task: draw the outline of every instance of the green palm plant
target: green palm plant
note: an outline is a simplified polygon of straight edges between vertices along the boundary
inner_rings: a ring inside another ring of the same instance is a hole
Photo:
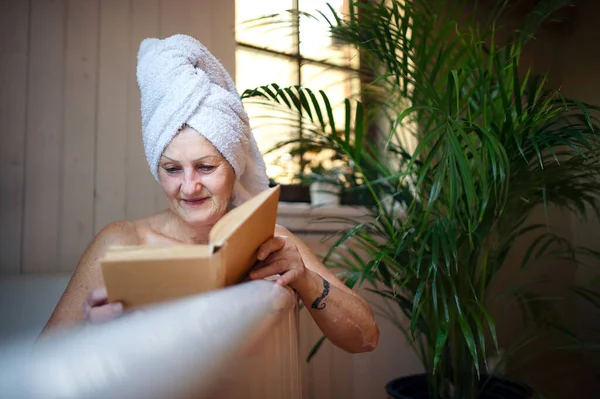
[[[600,216],[599,143],[597,120],[591,112],[599,108],[563,97],[559,91],[548,88],[546,76],[533,74],[521,61],[522,49],[541,25],[566,1],[540,0],[518,30],[506,31],[506,40],[498,40],[501,17],[510,11],[503,0],[489,10],[485,21],[463,2],[418,0],[412,1],[353,2],[349,18],[343,19],[325,10],[321,15],[335,38],[358,47],[372,74],[365,91],[370,106],[368,113],[361,102],[345,100],[345,120],[336,121],[326,93],[296,86],[283,88],[275,84],[246,90],[242,96],[245,101],[263,100],[302,115],[302,138],[280,144],[333,150],[352,167],[360,183],[356,188],[369,192],[371,221],[352,222],[325,258],[329,265],[345,269],[343,276],[350,287],[369,283],[370,290],[396,304],[411,323],[397,325],[416,350],[427,372],[431,398],[466,398],[485,397],[486,357],[498,346],[495,323],[489,309],[493,284],[515,243],[525,236],[535,236],[522,259],[522,268],[548,255],[576,263],[578,253],[591,253],[573,247],[569,241],[548,231],[546,223],[531,224],[530,215],[541,206],[547,213],[550,206],[566,209],[585,219],[590,208]],[[544,327],[561,327],[549,303],[543,305],[527,287],[515,286],[508,289],[521,308],[525,319]],[[375,132],[368,128],[375,119],[387,128]],[[407,137],[415,139],[414,149],[407,142]]]

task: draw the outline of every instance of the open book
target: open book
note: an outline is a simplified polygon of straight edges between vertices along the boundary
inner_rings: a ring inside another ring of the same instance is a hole
[[[197,245],[185,244],[170,246],[111,246],[100,263],[108,295],[109,302],[122,301],[125,309],[129,309],[183,297],[225,287],[242,281],[256,261],[256,253],[259,246],[274,235],[279,197],[279,185],[266,190],[227,213],[211,229],[208,245]]]

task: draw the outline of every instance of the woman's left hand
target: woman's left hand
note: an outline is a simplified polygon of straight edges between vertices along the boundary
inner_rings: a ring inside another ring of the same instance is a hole
[[[261,245],[257,252],[257,257],[258,261],[254,268],[249,275],[251,280],[262,279],[277,274],[281,275],[277,278],[276,283],[284,286],[289,285],[294,288],[295,283],[299,282],[305,276],[306,268],[302,257],[296,245],[289,237],[283,236],[274,236]]]

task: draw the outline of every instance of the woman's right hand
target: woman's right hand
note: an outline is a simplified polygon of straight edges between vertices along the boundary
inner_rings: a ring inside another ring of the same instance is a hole
[[[83,305],[83,314],[85,322],[96,323],[107,321],[116,318],[123,314],[123,307],[122,303],[118,302],[109,303],[108,300],[106,288],[99,288],[92,291],[87,297]]]

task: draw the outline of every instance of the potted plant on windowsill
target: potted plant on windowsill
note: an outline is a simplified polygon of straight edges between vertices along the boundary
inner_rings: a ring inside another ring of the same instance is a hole
[[[545,19],[565,1],[540,1],[518,30],[508,31],[506,41],[497,40],[498,28],[506,2],[499,1],[486,22],[479,24],[463,2],[416,0],[412,2],[355,2],[351,8],[361,10],[344,21],[324,12],[334,37],[357,46],[376,75],[369,82],[369,103],[379,102],[380,140],[366,139],[367,121],[361,102],[354,112],[346,102],[346,121],[334,121],[326,94],[301,87],[281,88],[274,84],[245,91],[243,97],[259,96],[302,113],[308,121],[303,139],[307,145],[333,149],[356,168],[371,199],[371,222],[350,223],[343,237],[333,245],[326,259],[330,265],[347,269],[343,276],[349,286],[369,285],[371,291],[397,305],[409,324],[395,324],[418,354],[426,372],[420,376],[399,378],[386,386],[392,398],[464,399],[502,397],[528,398],[532,389],[494,375],[486,363],[488,356],[498,351],[495,320],[489,309],[498,275],[505,267],[508,253],[523,237],[534,237],[522,258],[523,267],[544,256],[563,257],[566,262],[575,262],[576,251],[565,238],[551,232],[546,222],[532,224],[530,216],[541,207],[546,213],[551,206],[566,209],[585,219],[587,208],[599,214],[600,182],[600,144],[596,120],[588,111],[599,108],[563,97],[559,91],[548,88],[545,77],[533,74],[521,60],[522,48]],[[535,295],[529,287],[512,285],[503,292],[519,304],[525,320],[544,328],[556,327],[560,321],[551,310],[552,304]],[[350,242],[356,253],[364,253],[364,257],[343,255]],[[396,204],[406,210],[401,217],[393,210]],[[415,138],[415,147],[406,144],[406,135]],[[340,134],[335,125],[347,127]]]
[[[353,129],[352,133],[349,126],[345,126],[344,130],[333,133],[329,133],[317,140],[313,133],[321,129],[326,130],[325,125],[319,126],[310,118],[302,118],[303,134],[299,137],[276,142],[266,153],[277,152],[283,148],[287,148],[286,155],[300,166],[301,170],[293,175],[290,179],[297,183],[290,187],[301,187],[304,192],[311,195],[304,195],[305,201],[315,206],[332,205],[361,206],[371,206],[376,204],[364,184],[365,176],[355,168],[354,162],[340,147],[337,138],[342,137],[351,145],[355,142]],[[276,83],[269,87],[265,86],[260,89],[248,89],[242,95],[242,99],[249,100],[258,97],[263,98],[267,91],[276,96],[278,105],[287,105],[288,98],[298,100],[311,90],[303,90],[298,87],[286,88],[280,88]],[[294,109],[288,110],[293,113],[292,118],[298,118],[302,113],[302,108]],[[352,108],[350,102],[345,102],[345,112],[352,113]],[[333,109],[328,104],[328,110],[333,116]],[[328,128],[335,129],[335,125],[328,124]]]
[[[302,174],[301,180],[310,186],[311,202],[313,206],[331,205],[354,206],[352,207],[373,205],[374,203],[365,187],[352,169],[350,165],[343,165],[325,167],[321,164],[309,166],[309,173]]]
[[[334,152],[324,150],[310,146],[306,148],[298,142],[305,143],[301,138],[299,139],[285,142],[284,144],[291,147],[289,153],[292,157],[301,158],[302,169],[295,175],[295,179],[301,184],[309,187],[310,197],[310,202],[312,206],[336,206],[340,204],[340,195],[344,183],[344,167],[340,164],[340,160]],[[282,143],[276,143],[273,149],[278,149]]]
[[[338,206],[340,202],[341,185],[338,176],[339,171],[335,168],[328,169],[319,164],[315,166],[311,167],[310,173],[302,176],[307,180],[310,188],[311,205],[316,206]]]

